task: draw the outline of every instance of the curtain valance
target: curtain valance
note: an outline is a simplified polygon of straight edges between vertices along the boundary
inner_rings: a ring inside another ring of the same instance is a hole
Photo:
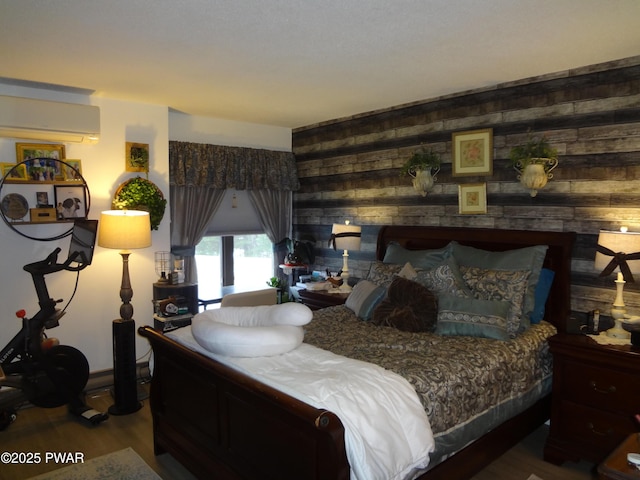
[[[216,189],[259,190],[259,189],[293,191],[300,187],[295,160],[293,153],[240,147],[234,147],[173,141],[169,141],[169,158],[170,186],[204,186]]]

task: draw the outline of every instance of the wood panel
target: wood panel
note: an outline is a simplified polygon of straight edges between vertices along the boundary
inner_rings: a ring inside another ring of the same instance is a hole
[[[362,114],[294,129],[293,142],[301,188],[294,196],[294,234],[310,233],[317,239],[317,267],[340,269],[342,257],[326,247],[332,224],[348,219],[374,236],[381,225],[473,226],[480,228],[568,231],[577,232],[572,279],[572,306],[578,317],[596,307],[606,314],[614,297],[613,279],[600,279],[593,266],[598,231],[627,225],[633,232],[640,230],[640,79],[640,56],[518,81]],[[559,165],[547,186],[533,199],[519,183],[508,159],[510,148],[523,141],[529,133],[545,135],[559,151]],[[451,176],[451,137],[453,132],[492,127],[494,136],[494,167],[492,176],[456,177]],[[415,193],[408,178],[399,176],[400,165],[422,144],[442,154],[443,164],[433,191],[423,198]],[[488,211],[486,215],[459,215],[458,210],[458,184],[487,182]],[[360,252],[349,252],[351,276],[364,276],[375,257],[373,243],[364,242]],[[627,285],[625,299],[629,308],[640,308],[640,299],[635,285]]]

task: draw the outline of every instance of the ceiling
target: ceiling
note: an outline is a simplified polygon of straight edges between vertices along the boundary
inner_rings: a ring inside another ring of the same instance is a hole
[[[155,0],[0,0],[0,81],[7,83],[42,82],[55,89],[61,86],[104,97],[162,105],[189,114],[293,128],[447,94],[618,59],[640,55],[640,0]]]

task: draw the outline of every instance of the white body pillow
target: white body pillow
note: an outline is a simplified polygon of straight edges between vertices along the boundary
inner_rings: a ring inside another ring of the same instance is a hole
[[[216,354],[235,357],[253,357],[278,355],[295,349],[302,343],[304,336],[302,325],[308,324],[312,317],[312,311],[304,305],[297,303],[286,303],[280,305],[249,307],[228,307],[202,312],[193,317],[191,329],[193,336],[202,347]]]

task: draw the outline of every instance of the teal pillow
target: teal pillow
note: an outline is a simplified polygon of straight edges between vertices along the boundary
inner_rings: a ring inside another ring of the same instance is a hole
[[[408,261],[414,268],[432,268],[438,265],[445,259],[451,255],[451,244],[439,249],[419,250],[409,250],[395,242],[391,242],[387,247],[383,261],[383,263],[392,264],[406,264]]]
[[[505,301],[509,303],[510,307],[507,318],[507,331],[510,338],[515,338],[517,334],[529,327],[528,318],[522,319],[523,304],[530,274],[529,270],[496,270],[461,266],[460,270],[464,280],[476,299]]]
[[[530,320],[531,324],[539,324],[544,317],[546,304],[555,274],[555,272],[549,269],[543,268],[540,273],[540,277],[535,292],[535,304],[534,309],[530,316]]]
[[[470,336],[487,338],[506,341],[509,337],[507,330],[507,318],[511,303],[505,301],[487,300],[480,300],[472,298],[463,298],[452,295],[444,294],[439,296],[438,319],[436,329],[436,334],[447,336]]]
[[[364,320],[368,320],[370,319],[375,308],[378,304],[386,296],[386,288],[378,286],[366,280],[360,280],[353,288],[344,305],[349,308],[360,318]]]
[[[535,291],[548,247],[547,245],[541,245],[499,252],[488,251],[462,245],[456,242],[452,242],[452,254],[460,266],[465,266],[499,270],[527,270],[531,272],[528,280],[528,284],[525,296],[522,317],[527,323],[524,327],[528,326],[530,316],[535,306]]]
[[[445,294],[450,294],[461,297],[472,297],[472,293],[466,285],[454,257],[449,257],[439,265],[432,269],[418,272],[415,281],[423,285],[428,289],[438,295]]]

